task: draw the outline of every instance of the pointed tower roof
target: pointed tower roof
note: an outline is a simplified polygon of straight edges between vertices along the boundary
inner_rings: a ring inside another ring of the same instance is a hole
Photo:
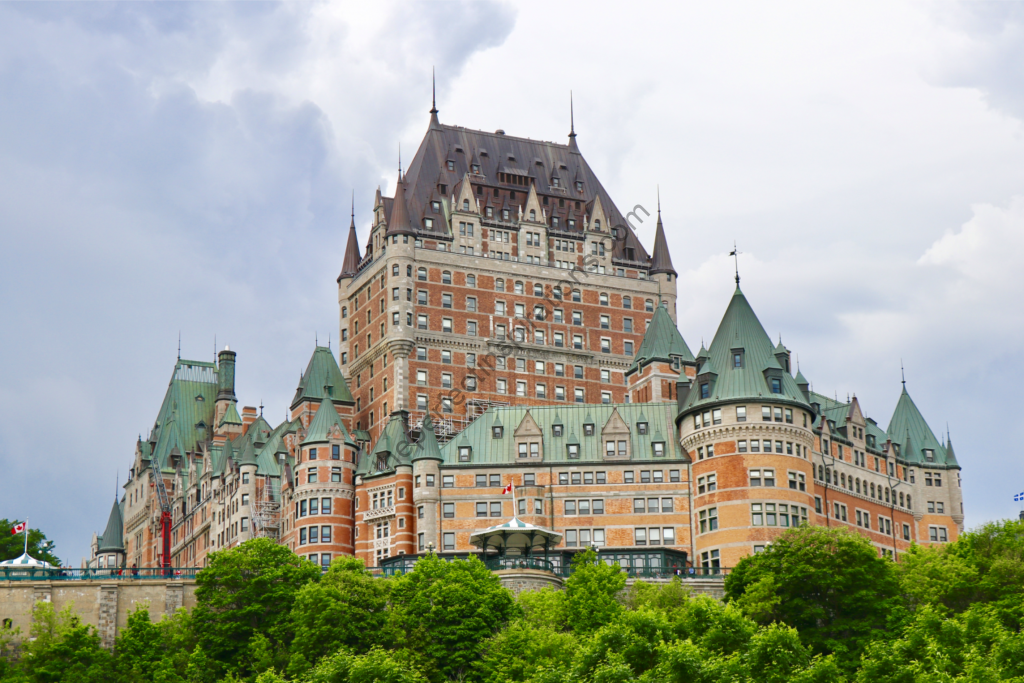
[[[105,530],[102,536],[102,541],[99,545],[98,552],[125,552],[123,540],[123,522],[122,515],[119,503],[115,500],[111,510]]]
[[[245,446],[240,463],[239,462],[240,467],[248,465],[257,466],[259,464],[257,459],[254,446],[252,441],[248,441]]]
[[[568,136],[569,140],[568,146],[570,150],[578,153],[579,151],[576,141],[576,135],[574,127],[574,108],[573,103],[572,94],[570,91],[570,112],[571,128]]]
[[[299,385],[290,407],[293,409],[306,400],[320,400],[327,396],[336,402],[347,403],[355,403],[335,358],[328,347],[316,346],[305,371],[300,379]]]
[[[222,426],[226,424],[241,425],[243,424],[242,420],[237,410],[237,401],[231,401],[227,409],[218,426]]]
[[[354,276],[358,271],[358,267],[361,260],[360,251],[355,223],[354,222],[354,204],[353,204],[351,221],[346,249],[341,271],[338,280],[345,278]]]
[[[406,201],[405,184],[404,179],[400,173],[396,188],[393,207],[388,222],[388,226],[386,236],[401,235],[416,235],[415,231],[412,226],[410,220]]]
[[[655,239],[651,260],[650,274],[667,273],[678,275],[673,266],[662,221],[659,196],[658,207],[658,214]]]
[[[947,461],[946,449],[942,447],[907,391],[904,384],[899,400],[889,423],[886,433],[893,442],[901,445],[900,458],[907,463],[941,467],[944,466],[959,467],[954,458],[952,462]],[[925,461],[924,450],[933,450],[934,461]]]
[[[698,371],[698,383],[702,383],[701,375],[714,375],[707,380],[712,382],[708,398],[701,400],[699,391],[690,392],[683,410],[699,405],[737,399],[763,399],[769,397],[774,401],[794,403],[809,409],[803,394],[790,374],[782,370],[774,354],[774,346],[738,285],[708,350],[706,360]],[[771,379],[778,379],[780,392],[772,392]],[[734,351],[742,353],[738,367],[733,356]]]
[[[411,460],[414,462],[420,460],[432,460],[443,461],[443,460],[432,423],[429,412],[424,417],[421,428],[421,435],[413,456]]]
[[[436,106],[436,78],[433,67],[432,70],[432,106],[429,113],[431,114],[429,129],[442,129],[437,115],[439,111]]]
[[[946,462],[947,466],[952,466],[959,467],[953,448],[951,438],[947,431],[947,435],[945,447]]]
[[[679,357],[683,360],[691,362],[695,360],[693,355],[674,322],[669,315],[665,306],[659,304],[648,326],[629,372],[636,370],[656,360],[671,362],[673,357]]]
[[[795,382],[799,385],[809,385],[808,381],[802,374],[799,368],[797,374],[795,378]]]
[[[326,396],[322,401],[309,427],[307,434],[301,443],[304,444],[318,442],[326,442],[336,427],[340,430],[342,437],[346,443],[353,442],[330,398]]]

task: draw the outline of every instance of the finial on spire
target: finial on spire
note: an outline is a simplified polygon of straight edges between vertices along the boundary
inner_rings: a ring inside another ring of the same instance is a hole
[[[905,384],[906,384],[904,367],[902,359],[901,360],[901,373],[902,383],[905,390]]]
[[[576,149],[576,135],[574,125],[574,108],[572,91],[570,91],[570,123],[569,144],[570,149]]]
[[[331,347],[331,334],[329,331],[328,345],[328,349],[332,348]]]
[[[352,222],[354,225],[354,187],[352,190],[351,209],[351,214]]]
[[[398,181],[401,182],[402,180],[402,167],[401,158],[400,141],[398,144]]]
[[[737,287],[739,287],[740,281],[740,277],[738,271],[738,255],[743,253],[739,251],[734,240],[734,248],[729,255],[734,257],[735,263],[735,279]],[[780,337],[780,343],[781,341],[781,335]]]
[[[432,65],[432,107],[430,112],[434,117],[438,112],[436,105],[436,78],[435,69]]]
[[[260,411],[260,417],[264,416],[263,415],[263,412],[264,406],[261,398],[260,407],[259,405]]]
[[[657,198],[657,210],[660,221],[661,214],[660,197],[660,184],[658,184],[657,186],[656,184]]]
[[[178,341],[178,345],[177,358],[179,361],[181,358],[181,333],[179,329]]]

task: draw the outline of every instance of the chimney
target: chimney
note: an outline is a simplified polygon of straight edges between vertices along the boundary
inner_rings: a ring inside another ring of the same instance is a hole
[[[243,433],[246,433],[250,425],[256,421],[257,417],[257,411],[256,407],[250,406],[244,406],[242,411]]]
[[[236,352],[230,351],[227,347],[222,351],[218,353],[218,382],[219,388],[217,400],[226,399],[230,400],[235,398],[235,366]]]

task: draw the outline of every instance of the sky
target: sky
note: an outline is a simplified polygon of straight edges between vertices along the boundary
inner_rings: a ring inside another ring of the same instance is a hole
[[[578,145],[620,208],[655,207],[658,188],[679,285],[678,326],[693,351],[712,338],[734,288],[731,246],[737,243],[743,288],[766,330],[792,350],[816,391],[841,398],[856,394],[867,414],[885,427],[899,396],[902,364],[908,390],[936,433],[949,431],[962,467],[967,527],[1018,514],[1012,495],[1024,490],[1024,458],[1015,432],[1024,377],[1022,296],[1024,281],[1024,4],[1002,2],[685,2],[613,3],[454,3],[0,3],[0,518],[28,519],[55,541],[58,556],[76,566],[105,522],[119,481],[123,485],[137,438],[152,427],[180,346],[183,358],[212,361],[216,344],[238,351],[237,390],[243,405],[261,405],[274,424],[284,413],[316,340],[337,339],[337,275],[342,261],[353,191],[360,239],[365,242],[375,188],[393,193],[400,145],[410,159],[427,127],[434,67],[441,122],[566,143],[572,90]],[[653,219],[637,227],[640,239],[652,247]]]

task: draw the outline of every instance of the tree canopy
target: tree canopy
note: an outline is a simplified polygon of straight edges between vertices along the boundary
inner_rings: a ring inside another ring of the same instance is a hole
[[[390,578],[374,576],[354,558],[337,558],[326,573],[273,542],[258,539],[215,554],[197,579],[197,608],[153,622],[144,608],[131,613],[112,654],[102,649],[95,629],[82,624],[70,606],[57,613],[48,602],[36,605],[30,641],[13,649],[11,631],[0,629],[0,682],[34,683],[111,681],[115,683],[402,683],[562,683],[723,683],[967,683],[977,681],[1024,681],[1024,634],[1021,630],[1023,525],[1001,521],[964,534],[954,544],[910,550],[897,563],[881,558],[863,538],[845,531],[803,527],[786,532],[763,553],[746,559],[727,577],[725,601],[691,593],[685,580],[627,583],[625,574],[591,550],[578,554],[563,588],[511,594],[477,558],[451,561],[432,555],[421,558],[410,572]]]
[[[16,520],[0,519],[0,561],[14,559],[22,555],[25,551],[24,533],[12,534],[11,530],[20,522]],[[53,541],[48,540],[41,530],[29,527],[28,540],[28,553],[34,558],[48,562],[56,566],[60,566],[60,561],[54,553],[55,545]]]

